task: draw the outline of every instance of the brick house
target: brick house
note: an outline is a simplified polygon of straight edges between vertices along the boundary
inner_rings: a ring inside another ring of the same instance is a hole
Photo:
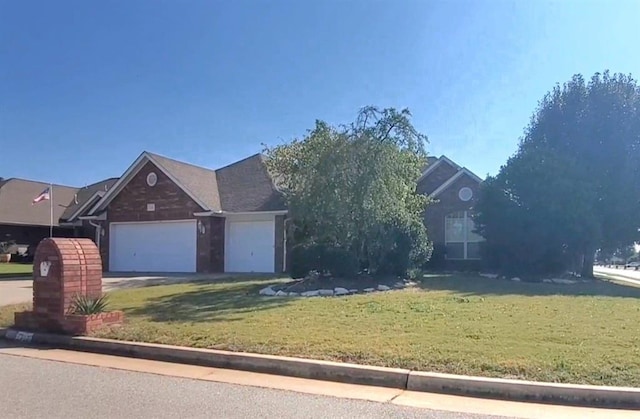
[[[460,166],[445,156],[439,158],[429,157],[429,163],[418,181],[418,191],[432,198],[433,202],[425,213],[425,223],[429,237],[434,242],[434,253],[428,265],[435,268],[476,268],[480,267],[481,255],[480,249],[483,238],[474,233],[474,224],[472,219],[473,207],[478,195],[482,179],[469,170]]]
[[[285,242],[284,227],[287,210],[282,196],[276,189],[268,173],[262,156],[258,154],[216,170],[196,166],[147,152],[143,152],[108,191],[97,198],[93,204],[86,207],[78,219],[96,226],[95,241],[100,249],[104,270],[134,272],[282,272],[285,268]]]
[[[287,260],[285,226],[287,211],[283,197],[276,189],[261,154],[257,154],[216,170],[192,165],[144,151],[119,178],[111,178],[83,188],[76,188],[54,185],[55,237],[90,237],[99,247],[105,271],[128,272],[285,272]],[[431,197],[434,201],[424,214],[430,239],[434,242],[434,254],[429,265],[435,267],[476,267],[480,258],[481,237],[473,233],[472,213],[482,179],[443,156],[439,158],[431,157],[418,183],[418,191]],[[44,183],[10,179],[0,181],[0,233],[21,237],[25,243],[35,244],[48,235],[49,206],[46,202],[31,207],[31,200],[46,187]]]
[[[56,184],[52,185],[41,182],[16,178],[0,179],[0,241],[15,241],[18,249],[24,251],[30,246],[36,246],[44,237],[49,237],[51,224],[53,224],[53,235],[57,237],[86,237],[85,233],[91,235],[90,225],[85,225],[81,222],[67,222],[79,208],[85,207],[95,192],[105,190],[114,183],[116,179],[110,179],[80,188]],[[51,201],[45,201],[32,205],[32,200],[50,186],[51,190]]]

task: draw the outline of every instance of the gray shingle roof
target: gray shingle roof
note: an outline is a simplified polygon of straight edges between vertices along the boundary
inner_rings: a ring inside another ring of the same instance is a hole
[[[147,152],[157,165],[158,164],[177,179],[190,193],[196,197],[211,210],[217,211],[221,210],[220,199],[218,192],[218,185],[215,171],[213,170],[175,160],[155,154]]]
[[[66,221],[80,208],[97,193],[104,194],[119,178],[110,178],[84,187],[77,190],[75,198],[71,201],[69,205],[65,210],[61,217],[61,220]],[[97,202],[96,198],[95,202]]]
[[[3,181],[0,187],[0,224],[7,224],[37,225],[48,226],[50,223],[50,201],[42,201],[32,206],[32,201],[50,185],[46,183],[14,178],[10,178]],[[58,227],[60,218],[74,198],[77,188],[53,184],[53,225]]]
[[[223,211],[236,212],[273,211],[286,209],[286,205],[282,194],[276,190],[272,178],[268,172],[264,159],[260,153],[247,158],[220,169],[216,170],[220,200]]]

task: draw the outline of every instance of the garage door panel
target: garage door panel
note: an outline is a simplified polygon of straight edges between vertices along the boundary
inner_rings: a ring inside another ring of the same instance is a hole
[[[111,225],[110,256],[110,271],[145,272],[196,272],[196,226],[194,221],[181,221],[179,222],[153,223],[120,223]]]
[[[275,230],[275,220],[267,221],[233,221],[229,223],[226,254],[226,272],[274,272]]]

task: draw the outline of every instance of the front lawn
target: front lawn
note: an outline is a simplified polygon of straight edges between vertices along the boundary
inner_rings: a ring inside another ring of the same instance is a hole
[[[14,274],[21,275],[30,274],[33,272],[33,268],[32,264],[10,263],[0,263],[0,275],[6,276]]]
[[[127,324],[121,328],[101,332],[100,337],[305,357],[443,372],[499,377],[521,378],[545,381],[628,386],[640,386],[640,290],[604,282],[568,285],[519,283],[475,277],[432,275],[424,278],[419,288],[346,297],[295,299],[256,296],[257,291],[271,281],[242,278],[211,284],[197,282],[117,291],[111,293],[112,307],[126,311]],[[0,308],[0,325],[12,323],[12,308]]]

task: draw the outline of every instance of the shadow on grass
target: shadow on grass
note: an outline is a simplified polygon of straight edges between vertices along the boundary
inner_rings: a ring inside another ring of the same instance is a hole
[[[272,277],[263,277],[259,279],[243,277],[245,278],[229,278],[221,279],[213,283],[200,281],[195,283],[191,290],[155,298],[148,301],[140,307],[125,308],[125,313],[137,316],[146,316],[150,321],[163,322],[208,322],[240,320],[243,314],[277,308],[291,303],[291,299],[259,296],[259,290],[274,282]]]
[[[201,284],[218,283],[245,282],[251,279],[260,280],[273,280],[275,275],[269,274],[245,274],[241,275],[221,274],[153,274],[130,273],[132,274],[105,274],[103,277],[103,286],[111,290],[125,289],[178,284]]]
[[[441,274],[434,273],[425,275],[419,283],[419,287],[424,290],[454,291],[467,295],[513,295],[536,296],[551,296],[555,295],[570,296],[594,296],[640,298],[640,288],[622,285],[597,279],[586,282],[580,282],[573,284],[536,283],[526,282],[517,282],[501,279],[492,279],[473,275]]]

